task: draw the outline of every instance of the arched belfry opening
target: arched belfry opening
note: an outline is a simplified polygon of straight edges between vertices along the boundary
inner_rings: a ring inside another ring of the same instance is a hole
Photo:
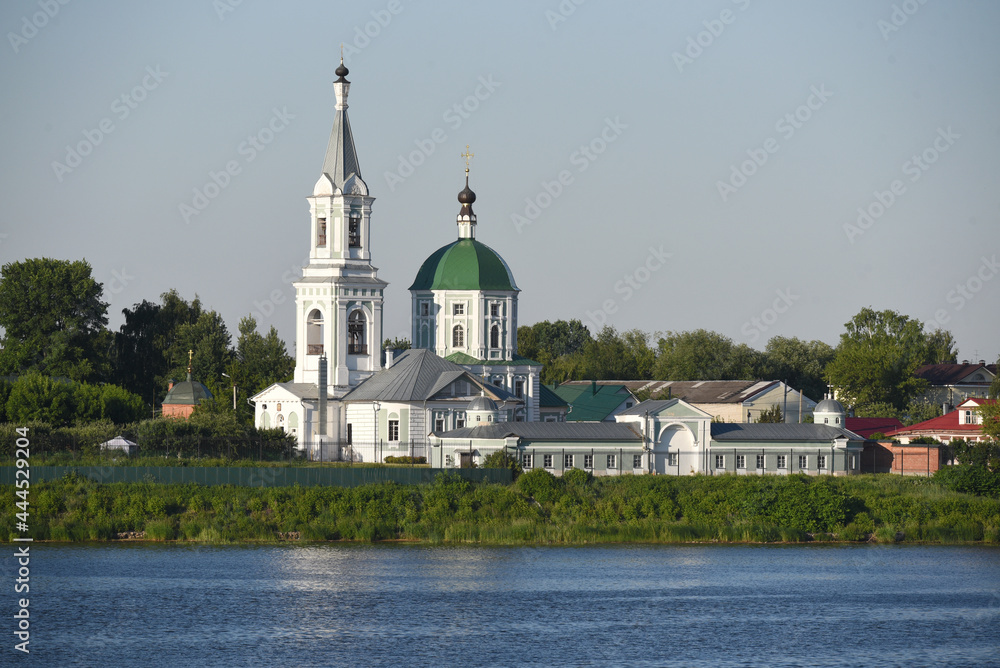
[[[352,311],[348,318],[348,354],[360,355],[364,355],[368,353],[367,346],[367,324],[364,312],[359,309]]]
[[[323,335],[324,321],[322,312],[318,309],[314,309],[307,315],[306,329],[307,355],[322,355],[324,351],[323,348]]]

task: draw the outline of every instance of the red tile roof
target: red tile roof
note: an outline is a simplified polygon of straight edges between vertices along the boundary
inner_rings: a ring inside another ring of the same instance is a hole
[[[960,421],[960,414],[965,412],[957,409],[944,415],[886,433],[887,437],[903,435],[918,435],[922,434],[931,435],[935,433],[970,435],[977,435],[982,433],[982,424],[965,424]],[[977,399],[975,403],[996,403],[997,400],[983,399]]]
[[[848,430],[866,438],[870,437],[874,432],[881,432],[885,434],[904,427],[898,418],[865,418],[847,417],[845,420],[845,426]]]

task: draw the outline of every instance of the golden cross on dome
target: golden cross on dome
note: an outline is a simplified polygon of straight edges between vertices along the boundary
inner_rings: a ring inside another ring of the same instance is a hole
[[[188,373],[190,374],[192,371],[192,366],[193,350],[189,350],[189,356]]]
[[[465,158],[466,166],[466,173],[468,174],[469,170],[470,158],[474,157],[474,153],[470,153],[469,146],[467,143],[466,147],[466,151],[459,156]]]

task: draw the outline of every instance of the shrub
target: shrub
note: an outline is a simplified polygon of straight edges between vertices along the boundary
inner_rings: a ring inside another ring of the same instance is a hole
[[[555,502],[560,493],[559,484],[555,476],[544,469],[536,468],[518,477],[515,485],[520,492],[542,504],[549,504]]]
[[[486,456],[483,464],[483,468],[492,469],[506,469],[510,470],[515,480],[523,473],[523,469],[517,457],[505,450],[497,450]]]

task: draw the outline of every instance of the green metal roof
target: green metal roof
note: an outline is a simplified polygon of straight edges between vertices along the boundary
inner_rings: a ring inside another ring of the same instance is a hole
[[[615,409],[632,396],[624,385],[595,384],[583,385],[572,384],[551,386],[550,390],[573,408],[567,416],[567,421],[605,421]]]
[[[511,366],[527,365],[530,366],[543,366],[541,363],[516,354],[509,360],[482,360],[460,352],[455,352],[443,358],[455,364],[464,365]]]
[[[493,249],[474,239],[466,238],[456,241],[435,251],[421,266],[410,290],[495,290],[514,291],[518,290],[510,269],[501,257]]]
[[[563,408],[568,407],[567,402],[560,397],[548,387],[544,385],[540,385],[539,407],[544,408]]]
[[[193,380],[187,380],[176,384],[169,390],[162,404],[196,405],[203,400],[213,399],[212,395],[205,385]]]

